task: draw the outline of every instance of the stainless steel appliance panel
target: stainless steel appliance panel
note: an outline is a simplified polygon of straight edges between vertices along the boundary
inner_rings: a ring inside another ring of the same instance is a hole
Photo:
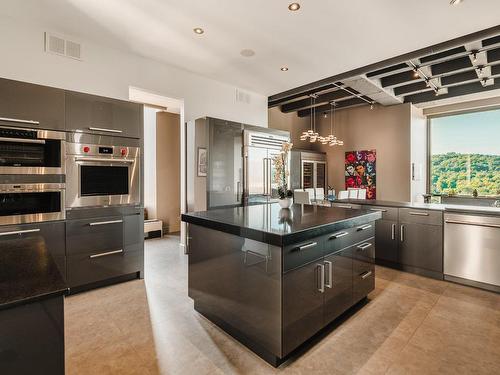
[[[444,274],[460,278],[493,285],[500,286],[500,217],[446,213],[445,218],[444,241]]]

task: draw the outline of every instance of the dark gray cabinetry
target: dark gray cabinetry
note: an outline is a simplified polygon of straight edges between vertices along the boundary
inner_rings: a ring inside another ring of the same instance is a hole
[[[388,262],[392,262],[394,263],[398,262],[398,239],[399,227],[397,221],[387,220],[382,219],[376,222],[376,233],[375,237],[376,247],[376,259]]]
[[[123,136],[137,138],[141,137],[143,118],[143,109],[140,104],[80,93],[72,92],[66,92],[66,130],[78,130],[84,132],[102,134]]]
[[[324,265],[322,260],[309,264],[289,272],[283,276],[283,325],[284,345],[283,349],[284,353],[289,353],[313,335],[323,327],[323,311],[324,301],[322,288],[324,273]]]
[[[357,244],[352,247],[352,252],[353,266],[352,270],[353,278],[353,302],[357,302],[363,298],[375,288],[375,272],[374,265],[375,253],[374,238],[371,238],[366,241]]]
[[[47,223],[13,225],[5,226],[0,227],[0,246],[12,246],[22,248],[26,248],[30,247],[36,249],[33,251],[48,251],[56,264],[59,271],[62,277],[66,278],[65,247],[65,222],[45,222]]]
[[[64,317],[63,296],[56,296],[2,310],[0,310],[0,374],[10,374],[23,375],[40,374],[63,375],[65,371],[64,338]]]
[[[339,316],[352,305],[353,297],[353,266],[351,249],[347,248],[325,257],[324,261],[325,269],[325,282],[324,305],[324,324],[327,324]]]
[[[5,79],[0,79],[0,118],[5,118],[17,121],[0,120],[0,124],[4,125],[37,128],[60,130],[64,130],[65,124],[65,101],[64,90]]]
[[[400,228],[399,230],[400,244],[399,248],[400,256],[399,262],[404,265],[417,268],[422,270],[424,274],[428,271],[434,272],[441,275],[443,271],[443,248],[442,213],[424,210],[404,209],[400,209]]]
[[[79,287],[96,282],[116,277],[139,272],[143,273],[143,265],[142,232],[141,227],[142,217],[138,214],[133,215],[102,217],[98,218],[71,220],[67,221],[66,243],[67,249],[67,261],[68,283],[71,288]]]

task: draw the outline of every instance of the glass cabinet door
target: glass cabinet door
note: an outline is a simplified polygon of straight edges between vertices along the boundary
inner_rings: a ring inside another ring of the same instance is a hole
[[[323,163],[316,163],[316,183],[315,188],[321,188],[325,189],[324,191],[325,195],[327,193],[326,186],[326,165]]]
[[[310,162],[303,162],[302,165],[302,184],[303,189],[314,188],[314,163]]]

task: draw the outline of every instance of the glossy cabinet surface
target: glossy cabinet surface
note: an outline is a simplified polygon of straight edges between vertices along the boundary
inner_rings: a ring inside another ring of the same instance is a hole
[[[376,248],[376,259],[380,260],[394,263],[398,262],[399,256],[398,250],[399,232],[399,228],[398,221],[386,220],[383,219],[376,222],[375,238]]]
[[[353,301],[356,302],[363,298],[375,288],[375,270],[374,266],[375,252],[375,244],[374,237],[356,244],[352,247],[353,261]]]
[[[140,138],[142,133],[143,113],[143,109],[140,104],[81,93],[66,91],[66,130],[73,131],[77,130],[82,132]]]
[[[0,124],[6,126],[49,129],[58,130],[65,130],[65,95],[63,90],[44,86],[0,78],[0,118],[7,118],[21,121],[10,121],[0,120]]]
[[[402,222],[400,228],[400,262],[404,265],[412,266],[441,273],[443,272],[443,235],[442,226],[410,223]]]
[[[352,250],[348,248],[325,257],[324,261],[325,267],[325,282],[324,305],[324,324],[328,324],[339,316],[351,306],[353,301],[353,269]]]

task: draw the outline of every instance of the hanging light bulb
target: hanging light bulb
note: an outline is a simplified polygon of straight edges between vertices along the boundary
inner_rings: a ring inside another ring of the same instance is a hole
[[[415,66],[413,70],[414,71],[413,76],[415,78],[419,78],[419,72],[418,67]]]

